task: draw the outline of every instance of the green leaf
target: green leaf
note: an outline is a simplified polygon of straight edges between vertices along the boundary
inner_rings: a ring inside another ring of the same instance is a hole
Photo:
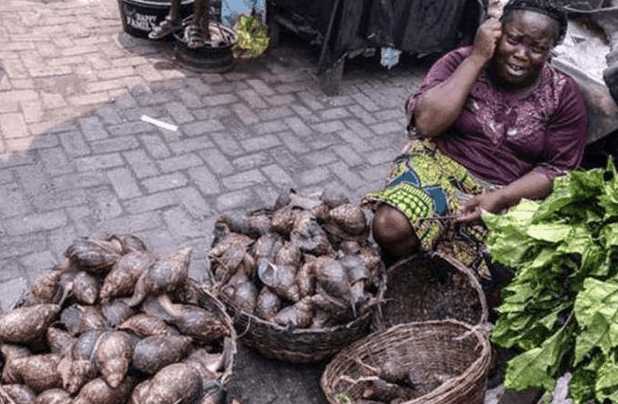
[[[571,226],[571,231],[566,240],[558,247],[557,252],[563,254],[577,254],[582,256],[595,244],[589,229],[585,226],[581,225],[579,226]]]
[[[552,243],[556,243],[560,242],[564,240],[568,237],[572,230],[572,226],[567,224],[553,224],[549,223],[547,224],[543,224],[531,225],[529,226],[526,234],[532,238],[536,240],[544,241]]]
[[[603,282],[589,277],[584,283],[584,289],[578,295],[575,301],[575,315],[578,323],[582,330],[577,338],[575,353],[575,364],[580,363],[588,353],[598,346],[606,356],[614,348],[618,347],[618,283],[610,282]]]
[[[597,377],[597,371],[583,367],[578,367],[573,373],[573,377],[569,385],[569,392],[572,399],[577,403],[585,403],[595,398],[595,385]]]
[[[604,363],[598,371],[595,387],[597,400],[601,402],[608,400],[613,403],[618,402],[618,364],[611,360]]]
[[[602,238],[605,246],[608,250],[612,247],[618,247],[618,223],[613,223],[603,227],[601,231]]]
[[[529,350],[517,356],[508,362],[505,383],[506,388],[519,391],[531,388],[542,388],[548,390],[553,389],[556,380],[555,376],[559,368],[562,357],[568,351],[569,337],[570,331],[566,326],[557,332],[543,343],[540,347]]]
[[[526,232],[539,205],[537,202],[524,200],[508,212],[500,215],[492,214],[487,212],[483,214],[483,220],[490,231],[488,236],[487,245],[494,261],[513,268],[517,268],[524,259],[529,250],[536,242],[527,235]]]

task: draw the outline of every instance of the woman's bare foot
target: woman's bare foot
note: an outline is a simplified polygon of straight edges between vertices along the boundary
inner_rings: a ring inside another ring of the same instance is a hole
[[[166,17],[159,25],[154,27],[148,36],[151,39],[161,39],[182,29],[182,25],[181,21],[173,20],[168,17]]]

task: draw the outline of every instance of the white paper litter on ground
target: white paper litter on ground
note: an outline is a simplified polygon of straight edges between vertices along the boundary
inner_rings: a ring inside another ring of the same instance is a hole
[[[177,130],[178,132],[178,126],[169,123],[150,117],[146,115],[142,115],[141,117],[141,121],[149,123],[158,127],[161,128],[176,132]]]

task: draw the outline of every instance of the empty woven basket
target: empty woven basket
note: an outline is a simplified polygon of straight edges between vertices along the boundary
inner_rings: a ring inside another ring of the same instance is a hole
[[[484,324],[489,316],[485,296],[479,283],[473,271],[452,258],[439,254],[433,254],[418,254],[406,260],[396,264],[388,269],[388,284],[385,296],[385,302],[375,319],[374,329],[383,330],[398,324],[414,322],[452,319],[472,324]]]
[[[484,398],[487,374],[491,359],[490,343],[485,335],[470,325],[457,321],[447,320],[401,324],[382,332],[375,333],[357,342],[339,353],[327,367],[322,377],[321,384],[326,397],[331,404],[347,404],[362,400],[366,385],[358,379],[375,376],[368,368],[380,368],[388,360],[396,360],[398,365],[403,367],[414,375],[414,396],[403,404],[481,404]]]

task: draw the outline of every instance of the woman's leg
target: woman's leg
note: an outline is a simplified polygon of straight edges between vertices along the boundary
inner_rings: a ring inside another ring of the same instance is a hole
[[[172,0],[170,11],[166,17],[159,25],[154,27],[149,34],[149,39],[160,39],[165,37],[172,33],[173,33],[182,29],[182,23],[180,13],[181,0]]]
[[[386,254],[391,257],[396,259],[406,257],[418,251],[420,246],[420,242],[412,226],[406,216],[397,209],[385,204],[381,204],[376,211],[372,224],[373,236],[375,240]]]

